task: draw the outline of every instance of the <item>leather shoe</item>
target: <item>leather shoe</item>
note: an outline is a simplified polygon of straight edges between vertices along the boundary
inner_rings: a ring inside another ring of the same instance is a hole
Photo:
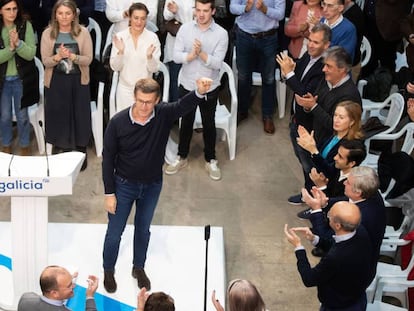
[[[238,112],[237,117],[237,125],[241,124],[240,123],[248,118],[248,113],[246,112]]]
[[[318,257],[323,257],[325,255],[325,251],[322,249],[318,247],[316,247],[312,249],[311,252],[313,256]]]
[[[11,154],[12,152],[11,146],[3,146],[2,148],[2,152],[5,153]]]
[[[21,147],[20,150],[20,155],[23,156],[31,156],[31,151],[29,146],[25,147]]]
[[[109,293],[114,293],[117,289],[117,284],[114,277],[114,271],[104,271],[104,286],[105,290]]]
[[[132,270],[132,276],[137,279],[138,286],[140,289],[144,287],[145,287],[147,291],[150,291],[151,287],[151,283],[145,272],[143,268],[139,268],[133,267]]]
[[[275,127],[273,121],[274,120],[270,117],[264,117],[263,120],[264,132],[269,135],[273,135],[275,132]]]

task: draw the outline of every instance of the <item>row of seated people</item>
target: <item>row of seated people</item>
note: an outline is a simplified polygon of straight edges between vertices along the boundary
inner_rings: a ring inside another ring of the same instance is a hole
[[[22,311],[71,310],[66,305],[68,301],[75,295],[74,289],[76,285],[77,273],[73,275],[66,269],[60,266],[48,266],[41,273],[39,282],[42,296],[32,292],[24,293],[19,300],[17,310]],[[229,309],[231,311],[265,310],[265,304],[258,290],[254,284],[247,280],[235,279],[229,283],[227,294]],[[137,295],[136,311],[175,311],[174,298],[163,292],[149,292],[145,287],[141,287]],[[89,275],[88,280],[88,286],[86,289],[86,298],[85,309],[90,311],[97,310],[97,306],[94,297],[99,285],[99,278],[94,275]],[[215,291],[213,291],[211,298],[212,303],[217,311],[224,311],[223,303],[216,299]]]

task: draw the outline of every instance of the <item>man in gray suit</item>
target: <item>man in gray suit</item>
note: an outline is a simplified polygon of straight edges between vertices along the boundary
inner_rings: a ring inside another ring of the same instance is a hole
[[[18,303],[18,311],[47,311],[70,310],[64,304],[66,300],[74,296],[73,290],[75,286],[73,281],[73,277],[65,268],[57,266],[48,266],[42,271],[40,278],[40,285],[43,296],[40,296],[32,292],[23,294]],[[99,279],[95,276],[89,274],[88,281],[88,286],[86,290],[86,311],[97,311],[94,297],[94,295],[98,287]]]

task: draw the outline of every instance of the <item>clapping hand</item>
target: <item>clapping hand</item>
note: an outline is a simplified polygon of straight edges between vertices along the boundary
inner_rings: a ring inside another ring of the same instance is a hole
[[[88,278],[88,285],[86,293],[87,298],[88,297],[93,297],[97,289],[99,284],[99,278],[93,275],[89,275]]]
[[[175,1],[171,1],[167,3],[167,8],[171,13],[176,14],[178,10],[178,6]]]
[[[309,172],[309,176],[313,183],[318,187],[322,187],[327,185],[329,181],[329,180],[322,172],[320,173],[315,169],[317,168],[312,168],[310,174]]]
[[[202,77],[196,81],[197,87],[197,92],[202,95],[206,94],[210,89],[213,81],[212,79],[204,77]]]
[[[212,295],[212,302],[214,306],[217,311],[224,311],[224,309],[222,305],[220,303],[218,299],[216,299],[215,292],[216,294],[215,290],[213,290]]]
[[[298,134],[297,141],[298,145],[312,154],[313,154],[319,151],[316,147],[316,142],[314,138],[314,133],[313,129],[310,134],[304,126],[299,125],[298,130]]]
[[[286,54],[282,52],[277,55],[276,56],[276,60],[280,66],[282,75],[285,77],[286,77],[288,73],[294,71],[296,64],[291,57],[290,57]]]
[[[153,54],[156,49],[156,46],[152,44],[147,48],[146,54],[147,58],[148,59],[152,59]]]
[[[261,11],[262,13],[266,14],[267,10],[267,8],[263,0],[257,0],[256,3],[256,5],[255,5],[257,9]]]
[[[289,229],[287,224],[285,224],[284,231],[285,235],[287,238],[287,239],[293,246],[298,247],[302,245],[300,237],[297,235],[293,229]]]
[[[17,28],[12,28],[9,32],[10,44],[10,48],[13,50],[17,48],[19,41],[18,33],[16,29]]]
[[[254,0],[248,0],[246,1],[245,12],[249,12],[251,9],[254,3]]]
[[[407,102],[407,112],[409,116],[410,120],[414,122],[414,98],[409,98]]]
[[[121,54],[125,53],[124,52],[125,45],[122,38],[118,38],[115,34],[113,37],[113,44],[119,52]]]
[[[296,227],[289,229],[295,232],[301,232],[307,240],[312,242],[314,240],[315,236],[312,232],[309,227]]]
[[[296,102],[306,110],[308,111],[312,109],[316,104],[318,96],[314,96],[310,93],[308,93],[303,96],[299,96],[298,94],[295,94],[295,98]]]
[[[318,210],[323,208],[327,204],[328,200],[324,192],[320,190],[316,187],[312,187],[311,191],[311,195],[304,187],[301,192],[302,194],[302,200],[313,210]]]

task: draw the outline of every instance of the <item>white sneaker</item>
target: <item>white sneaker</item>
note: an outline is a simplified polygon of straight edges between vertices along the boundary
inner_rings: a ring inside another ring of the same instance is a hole
[[[165,174],[170,175],[176,174],[179,170],[187,166],[188,165],[188,161],[186,158],[182,159],[179,155],[172,164],[168,164],[165,169]]]
[[[211,179],[216,180],[220,180],[221,178],[221,171],[219,167],[218,166],[218,161],[214,159],[213,159],[209,161],[211,162],[206,162],[205,164],[205,168],[207,172],[208,172]]]

